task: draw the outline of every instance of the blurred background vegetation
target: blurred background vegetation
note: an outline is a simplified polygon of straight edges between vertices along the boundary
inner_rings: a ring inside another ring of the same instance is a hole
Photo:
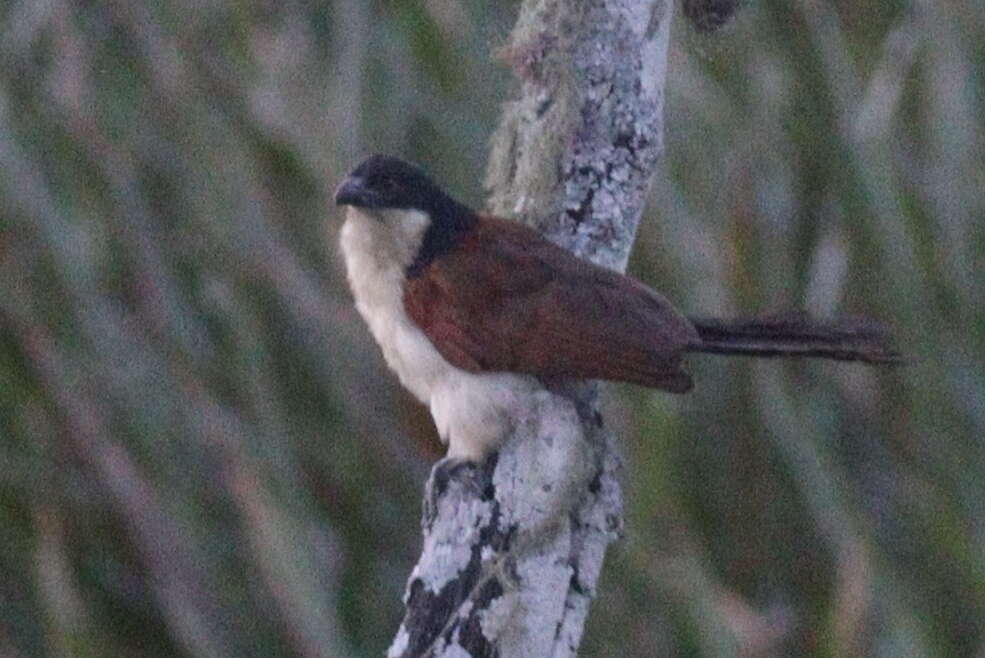
[[[336,181],[363,156],[379,150],[418,160],[466,202],[481,207],[486,146],[512,79],[495,59],[518,9],[513,1],[9,0],[0,4],[0,656],[377,656],[386,648],[402,614],[401,593],[418,551],[420,495],[429,464],[441,453],[427,412],[400,390],[350,304],[335,243],[340,216],[329,200]],[[676,19],[667,92],[666,154],[630,269],[697,316],[804,307],[819,317],[861,311],[894,324],[912,363],[891,371],[848,365],[692,358],[696,392],[680,399],[627,386],[608,388],[607,415],[626,451],[627,531],[610,553],[583,647],[584,656],[985,656],[985,9],[979,1],[757,0],[719,33],[705,36]]]

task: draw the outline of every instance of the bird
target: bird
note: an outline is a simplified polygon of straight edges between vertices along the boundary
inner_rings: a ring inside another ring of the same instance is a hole
[[[479,463],[498,448],[510,431],[516,410],[547,384],[572,380],[605,380],[626,382],[681,395],[691,390],[694,382],[684,368],[684,356],[694,352],[756,356],[801,356],[886,364],[899,360],[881,325],[862,319],[835,324],[814,323],[800,313],[732,320],[687,318],[661,294],[632,277],[583,260],[519,222],[474,211],[453,198],[416,165],[388,155],[372,155],[356,167],[338,186],[333,200],[346,208],[339,244],[356,307],[402,385],[429,408],[442,441],[448,444],[447,459]]]

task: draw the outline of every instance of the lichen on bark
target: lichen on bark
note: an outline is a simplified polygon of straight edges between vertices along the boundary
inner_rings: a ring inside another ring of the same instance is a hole
[[[622,499],[617,475],[620,461],[613,437],[604,427],[596,405],[597,383],[578,383],[536,393],[534,403],[517,414],[514,432],[495,457],[476,467],[456,468],[445,483],[441,463],[431,477],[421,558],[408,583],[405,618],[389,656],[576,656],[607,547],[622,528]],[[612,268],[624,270],[662,144],[662,106],[671,6],[666,0],[525,0],[515,28],[499,55],[521,82],[518,96],[504,105],[501,123],[493,138],[487,176],[490,212],[531,224],[579,256]]]

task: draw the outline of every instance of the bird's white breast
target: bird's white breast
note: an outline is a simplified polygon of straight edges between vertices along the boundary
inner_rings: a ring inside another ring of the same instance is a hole
[[[509,432],[509,411],[525,403],[536,382],[532,377],[508,373],[471,373],[451,365],[437,350],[431,341],[413,322],[404,310],[403,295],[406,269],[414,259],[428,224],[427,215],[412,211],[386,211],[378,217],[356,208],[350,208],[341,232],[341,244],[349,281],[357,308],[382,350],[387,363],[407,389],[429,407],[442,439],[449,443],[449,457],[479,459]]]

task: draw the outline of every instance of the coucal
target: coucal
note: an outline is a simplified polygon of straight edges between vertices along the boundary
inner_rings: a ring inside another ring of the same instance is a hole
[[[888,345],[887,334],[875,324],[855,319],[831,326],[811,323],[801,315],[733,321],[687,319],[660,294],[634,279],[580,259],[518,222],[477,213],[454,200],[417,167],[394,157],[375,155],[361,163],[336,190],[335,202],[349,207],[341,233],[341,246],[356,306],[403,385],[429,407],[451,459],[480,460],[508,434],[511,413],[545,382],[567,379],[596,379],[629,382],[674,393],[686,393],[694,386],[682,363],[686,352],[771,356],[803,356],[878,363],[895,361],[898,356]]]

